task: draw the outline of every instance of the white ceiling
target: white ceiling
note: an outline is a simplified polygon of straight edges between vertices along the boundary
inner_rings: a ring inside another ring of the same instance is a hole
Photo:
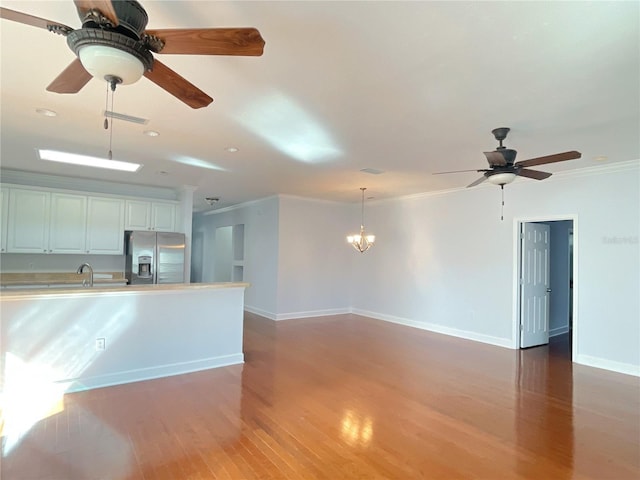
[[[330,2],[294,1],[288,2],[141,1],[150,18],[148,28],[252,26],[258,28],[266,42],[263,57],[157,55],[160,60],[214,98],[212,105],[198,110],[191,109],[143,77],[137,84],[117,88],[114,111],[149,119],[148,126],[114,122],[113,158],[144,163],[141,172],[129,174],[38,161],[35,147],[106,156],[110,139],[102,126],[106,86],[95,78],[76,95],[47,93],[46,86],[75,58],[64,38],[37,28],[1,19],[1,159],[3,168],[158,186],[196,185],[195,210],[208,209],[204,196],[220,196],[218,208],[279,193],[340,201],[359,201],[361,185],[376,199],[465,186],[480,175],[475,172],[433,176],[433,172],[486,167],[485,152],[498,146],[490,131],[496,127],[512,127],[505,144],[519,151],[518,160],[570,150],[582,151],[582,159],[540,168],[552,172],[601,164],[600,155],[612,162],[640,159],[640,4],[636,2]],[[81,25],[72,1],[1,1],[2,6],[77,27]],[[56,110],[55,119],[36,114],[36,107]],[[366,167],[385,171],[376,176],[359,172]],[[141,134],[147,128],[161,132],[156,139]],[[225,151],[229,146],[240,148],[236,154]]]

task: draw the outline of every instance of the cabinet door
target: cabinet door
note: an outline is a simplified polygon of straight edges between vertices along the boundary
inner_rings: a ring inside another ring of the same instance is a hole
[[[17,189],[12,188],[9,192],[9,203],[7,251],[15,253],[46,253],[48,249],[49,219],[50,193],[37,191]]]
[[[49,253],[77,254],[81,254],[86,252],[85,242],[86,236],[87,197],[83,195],[78,195],[58,193],[51,193],[51,200],[50,221],[49,236]]]
[[[134,200],[127,200],[125,206],[126,210],[125,217],[125,230],[149,230],[151,227],[151,202]]]
[[[0,219],[1,223],[0,228],[0,252],[3,253],[7,251],[7,239],[8,217],[8,200],[9,190],[2,188],[0,191]]]
[[[125,204],[124,200],[112,198],[94,197],[88,197],[87,231],[86,242],[87,253],[94,254],[104,254],[119,255],[123,254],[124,238],[124,223]]]
[[[152,207],[152,229],[156,231],[171,232],[176,231],[176,204],[153,202]]]

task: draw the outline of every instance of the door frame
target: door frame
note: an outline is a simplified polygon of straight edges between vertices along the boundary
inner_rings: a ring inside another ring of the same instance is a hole
[[[564,215],[547,215],[531,217],[514,217],[513,222],[513,250],[514,254],[513,269],[513,304],[512,347],[520,350],[520,284],[519,280],[521,275],[521,256],[522,256],[520,235],[521,227],[523,223],[562,221],[569,220],[573,222],[573,266],[572,270],[573,286],[573,295],[571,300],[572,316],[571,322],[572,332],[572,350],[571,358],[574,363],[578,354],[578,333],[579,327],[578,302],[579,292],[578,271],[579,263],[578,259],[579,245],[579,227],[577,214],[568,214]]]

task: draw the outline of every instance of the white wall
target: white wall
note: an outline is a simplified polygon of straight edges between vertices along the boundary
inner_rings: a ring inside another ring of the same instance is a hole
[[[491,185],[445,193],[367,204],[367,217],[371,225],[375,224],[377,241],[375,249],[357,260],[353,273],[353,310],[375,317],[505,346],[515,346],[514,297],[516,249],[515,226],[518,221],[551,220],[576,216],[574,228],[574,262],[578,262],[574,291],[577,295],[577,309],[574,313],[574,328],[578,328],[575,361],[634,374],[640,374],[640,260],[638,243],[640,211],[639,161],[631,161],[609,167],[586,169],[579,173],[557,174],[542,182],[520,179],[505,188],[505,220],[500,222],[500,189]],[[364,283],[355,282],[359,278],[367,279]]]
[[[206,265],[214,265],[215,235],[217,227],[245,224],[244,269],[244,281],[251,283],[245,293],[245,305],[247,309],[268,317],[275,316],[277,311],[278,247],[278,197],[270,197],[259,201],[245,204],[234,208],[208,213],[195,214],[193,218],[193,230],[194,236],[202,234],[202,263],[203,267],[201,282],[213,282],[213,269],[207,269]]]
[[[359,228],[359,220],[355,219],[349,224],[351,208],[347,205],[280,195],[279,226],[279,246],[277,319],[297,318],[338,313],[346,313],[350,311],[350,276],[352,257],[359,254],[346,244],[346,235],[351,230]]]
[[[223,227],[218,227],[215,232],[215,239],[213,265],[214,269],[213,273],[215,282],[230,282],[233,258],[232,241],[232,226],[227,226]]]
[[[96,273],[101,272],[124,272],[125,264],[125,259],[124,255],[88,255],[80,254],[76,255],[70,254],[28,254],[6,253],[0,255],[0,262],[2,273],[28,273],[37,272],[74,273],[79,266],[84,262],[90,263]]]

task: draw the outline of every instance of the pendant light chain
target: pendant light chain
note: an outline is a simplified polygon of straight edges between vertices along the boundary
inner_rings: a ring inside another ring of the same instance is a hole
[[[364,193],[366,188],[361,188],[362,193],[361,216],[361,229],[364,229]]]

